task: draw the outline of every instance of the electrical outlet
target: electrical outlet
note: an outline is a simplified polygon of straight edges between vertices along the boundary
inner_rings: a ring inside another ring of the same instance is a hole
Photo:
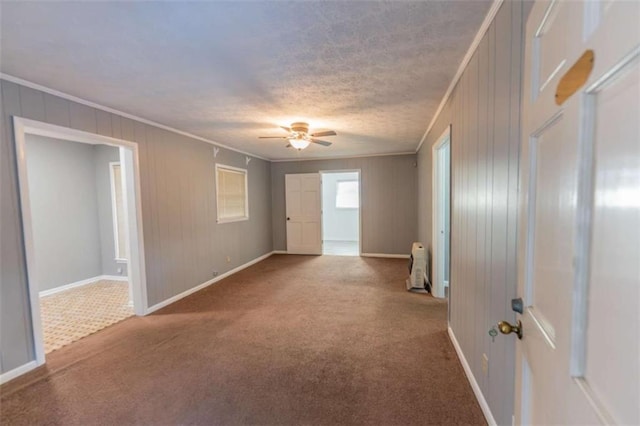
[[[212,276],[213,274],[213,278],[214,277],[218,276],[219,272],[217,271],[213,271]]]
[[[231,258],[232,257],[228,256],[226,258],[227,263],[230,263],[231,262]]]
[[[483,353],[482,358],[482,370],[485,375],[489,374],[488,373],[488,359],[487,355]]]
[[[117,273],[120,275],[122,275],[123,269],[121,268],[117,268]]]

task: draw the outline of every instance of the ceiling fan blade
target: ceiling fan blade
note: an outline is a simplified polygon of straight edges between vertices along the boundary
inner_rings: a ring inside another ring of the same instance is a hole
[[[310,136],[313,137],[332,136],[338,135],[337,134],[335,131],[331,130],[328,131],[316,132],[311,134]]]
[[[286,136],[275,136],[271,137],[265,136],[261,136],[258,138],[263,139],[270,138],[283,139],[287,139],[290,137]]]
[[[278,126],[288,132],[291,132],[292,131],[291,128],[283,126]]]
[[[313,139],[310,139],[311,142],[325,146],[329,146],[333,144],[330,142],[311,138]]]

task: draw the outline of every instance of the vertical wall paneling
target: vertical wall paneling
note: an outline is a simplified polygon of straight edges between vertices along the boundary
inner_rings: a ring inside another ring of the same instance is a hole
[[[527,2],[511,1],[503,3],[417,154],[419,171],[418,204],[421,209],[432,210],[431,179],[431,148],[447,125],[451,124],[452,172],[450,325],[497,424],[510,424],[513,407],[514,355],[515,342],[511,337],[499,336],[492,340],[487,331],[501,319],[514,320],[509,303],[516,291],[516,249],[518,170],[522,52],[522,30],[530,6]],[[420,213],[418,220],[419,239],[431,244],[431,216]],[[482,369],[482,354],[488,354],[488,373]]]
[[[481,300],[485,299],[485,289],[487,285],[485,272],[486,268],[485,246],[486,236],[486,221],[487,177],[487,167],[488,159],[486,154],[487,138],[487,112],[485,101],[488,97],[487,92],[488,52],[488,39],[484,38],[478,47],[477,53],[478,61],[477,87],[478,91],[476,106],[478,113],[477,140],[478,138],[477,161],[478,172],[477,177],[476,231],[476,279],[479,284],[475,287],[474,300]],[[488,329],[487,325],[484,321],[476,323],[475,340],[476,352],[483,354],[487,352],[485,333]],[[486,318],[486,303],[476,304],[476,318]],[[478,379],[481,386],[486,386],[487,376],[483,374]],[[482,364],[479,369],[482,370]]]
[[[0,136],[0,287],[1,294],[0,325],[0,374],[10,371],[34,359],[31,330],[26,268],[19,203],[15,148],[12,117],[17,116],[136,142],[139,149],[140,179],[147,282],[147,304],[152,306],[210,280],[214,269],[221,274],[272,251],[271,206],[271,171],[269,162],[254,158],[249,165],[249,191],[250,219],[245,222],[217,225],[215,221],[215,182],[213,148],[211,144],[193,139],[4,80],[0,80],[2,121]],[[245,168],[245,155],[221,147],[219,156],[228,164]]]
[[[112,137],[113,135],[112,125],[111,114],[107,112],[99,110],[96,110],[96,132],[101,135],[106,136]]]
[[[70,110],[69,101],[66,100],[47,93],[44,94],[45,112],[45,121],[49,122],[49,123],[66,127],[70,127]]]
[[[29,297],[26,284],[27,280],[26,266],[18,207],[17,174],[15,168],[15,145],[4,143],[12,138],[13,130],[11,115],[22,115],[19,89],[18,85],[0,80],[2,87],[2,115],[3,128],[1,150],[2,174],[0,178],[0,243],[0,257],[1,313],[11,319],[0,321],[0,336],[3,349],[0,354],[2,371],[8,371],[23,364],[34,357],[34,347],[28,333],[31,327],[29,311]],[[12,346],[11,351],[4,350],[9,342]]]
[[[96,110],[85,105],[70,102],[70,127],[76,129],[92,133],[97,133],[97,127]],[[38,121],[43,121],[45,118],[37,118],[31,115],[29,116]]]

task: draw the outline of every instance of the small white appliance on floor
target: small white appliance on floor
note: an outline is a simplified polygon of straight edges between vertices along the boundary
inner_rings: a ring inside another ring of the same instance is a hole
[[[427,272],[427,253],[422,243],[414,242],[412,246],[411,255],[409,265],[410,276],[406,281],[407,290],[415,292],[428,293],[428,288],[425,284],[425,276],[428,276]]]

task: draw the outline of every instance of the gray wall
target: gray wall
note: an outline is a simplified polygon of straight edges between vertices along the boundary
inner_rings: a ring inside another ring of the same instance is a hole
[[[111,193],[111,185],[110,162],[120,162],[119,148],[105,145],[94,145],[94,151],[95,173],[95,183],[97,198],[97,202],[99,221],[99,227],[101,246],[101,263],[102,275],[127,275],[127,263],[119,263],[115,261],[115,244],[113,220],[113,211]]]
[[[31,135],[26,137],[26,152],[33,235],[39,292],[97,276],[102,274],[101,244],[97,194],[95,182],[96,165],[94,159],[94,146]]]
[[[397,155],[346,159],[281,162],[271,162],[273,237],[274,250],[286,250],[286,227],[284,175],[295,173],[310,173],[326,170],[361,169],[361,179],[362,233],[361,237],[363,253],[408,254],[416,237],[417,213],[417,182],[416,155]]]
[[[210,144],[9,82],[1,80],[0,187],[0,324],[1,372],[9,371],[34,359],[31,329],[24,248],[19,205],[15,149],[11,116],[18,116],[136,142],[140,152],[141,192],[148,295],[148,305],[153,305],[211,279],[214,270],[222,273],[272,251],[270,163],[256,158],[248,164],[250,220],[218,225],[216,219],[214,160],[238,167],[245,167],[245,155],[221,148],[216,160]]]
[[[531,5],[518,1],[503,4],[418,154],[419,170],[418,186],[420,213],[418,223],[420,239],[431,249],[431,148],[448,124],[452,124],[452,228],[450,302],[450,324],[498,424],[510,424],[513,407],[514,352],[515,338],[498,335],[493,343],[487,331],[501,319],[512,321],[516,318],[510,308],[510,299],[516,295],[516,251],[518,168],[520,129],[520,109],[523,25]],[[481,367],[483,352],[489,357],[488,375],[484,374]]]
[[[338,181],[351,180],[358,180],[358,173],[324,173],[322,176],[322,194],[323,202],[322,207],[323,213],[322,217],[323,223],[323,239],[333,241],[359,241],[359,209],[336,208],[337,185]]]

